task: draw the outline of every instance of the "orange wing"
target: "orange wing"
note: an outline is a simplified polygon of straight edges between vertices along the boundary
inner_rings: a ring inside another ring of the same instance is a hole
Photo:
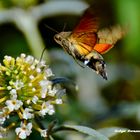
[[[103,54],[107,52],[113,47],[114,47],[115,43],[123,37],[126,33],[125,29],[118,25],[113,26],[108,28],[105,28],[97,32],[99,33],[97,33],[98,39],[98,44],[95,45],[93,49],[100,53],[101,54]]]
[[[87,33],[90,38],[90,39],[93,42],[90,42],[90,46],[94,47],[96,40],[95,35],[92,36],[91,33],[96,34],[99,28],[103,24],[104,26],[104,21],[106,21],[106,18],[108,22],[109,20],[107,18],[109,14],[108,12],[110,8],[109,9],[109,5],[108,0],[96,0],[98,1],[94,1],[93,5],[92,5],[86,10],[81,18],[80,22],[77,25],[72,32],[71,36],[76,39],[76,40],[80,42],[87,43],[87,42],[89,39],[86,39]],[[84,34],[86,36],[82,36]],[[82,37],[81,39],[81,35]]]
[[[95,45],[93,50],[96,50],[98,53],[103,54],[110,50],[113,46],[112,44],[97,44]]]
[[[108,19],[105,11],[107,7],[107,6],[104,5],[107,3],[107,0],[102,1],[98,2],[94,5],[94,6],[87,9],[83,15],[79,23],[74,29],[71,34],[70,37],[73,41],[74,39],[78,45],[76,45],[76,49],[82,54],[86,54],[92,51],[92,50],[96,50],[98,52],[102,54],[105,53],[112,48],[117,41],[123,37],[124,33],[123,29],[119,26],[113,26],[109,28],[104,28],[101,30],[98,29],[101,27],[101,24],[104,24],[104,20]]]
[[[71,37],[69,38],[72,43],[73,41],[73,45],[74,44],[76,49],[81,55],[85,55],[92,51],[94,46],[95,46],[97,38],[97,35],[92,33],[82,33],[84,34],[80,34],[78,38],[74,39],[76,38],[73,38],[73,36],[69,36]]]
[[[72,32],[73,37],[74,36],[77,36],[77,33],[82,33],[95,32],[93,33],[97,32],[99,25],[99,18],[96,12],[97,11],[94,11],[91,7],[87,9],[83,15],[79,23],[74,29]]]
[[[99,19],[96,15],[96,14],[93,9],[89,8],[88,8],[83,15],[79,23],[74,29],[72,32],[71,36],[70,37],[71,39],[76,41],[78,45],[77,44],[76,49],[82,54],[86,54],[86,53],[91,51],[96,43],[97,39],[97,37],[96,32],[98,31],[98,27]]]

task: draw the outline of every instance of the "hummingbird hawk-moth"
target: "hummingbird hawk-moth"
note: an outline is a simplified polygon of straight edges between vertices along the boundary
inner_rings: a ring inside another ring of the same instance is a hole
[[[54,39],[58,44],[62,46],[64,50],[76,60],[77,60],[83,63],[87,66],[96,71],[96,73],[101,75],[103,78],[107,80],[107,76],[106,69],[105,70],[106,65],[102,55],[103,54],[107,52],[114,46],[117,41],[123,37],[124,33],[123,29],[118,25],[108,27],[100,28],[101,17],[98,14],[97,10],[90,7],[84,13],[80,21],[75,28],[71,31],[65,32],[61,32],[55,35]]]

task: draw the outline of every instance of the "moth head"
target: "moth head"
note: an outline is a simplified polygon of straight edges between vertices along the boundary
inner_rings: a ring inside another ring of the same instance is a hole
[[[67,39],[69,36],[71,32],[61,32],[59,33],[54,35],[54,39],[58,44],[62,45],[62,41],[64,40],[68,40]]]
[[[96,71],[96,73],[101,75],[103,78],[107,80],[107,76],[106,69],[105,70],[106,66],[105,62],[103,58],[97,51],[93,50],[93,51],[84,57],[84,64]]]
[[[61,44],[63,37],[61,34],[62,33],[59,33],[54,35],[54,40],[59,44]]]

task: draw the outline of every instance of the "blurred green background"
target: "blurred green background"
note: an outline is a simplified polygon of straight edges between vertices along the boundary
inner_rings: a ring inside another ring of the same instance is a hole
[[[104,80],[89,68],[82,68],[67,54],[63,50],[52,38],[56,34],[45,26],[45,24],[60,32],[61,32],[66,24],[64,31],[71,31],[78,21],[83,11],[94,1],[90,0],[0,0],[0,61],[2,62],[4,55],[18,56],[22,53],[31,54],[40,59],[44,46],[46,50],[43,57],[48,63],[57,77],[65,77],[71,79],[78,85],[79,89],[77,92],[73,86],[67,84],[63,85],[66,89],[67,93],[67,99],[63,105],[57,108],[56,114],[50,117],[46,117],[46,123],[55,119],[57,119],[59,124],[63,124],[67,123],[88,126],[96,129],[113,126],[125,127],[134,130],[140,130],[140,0],[107,0],[112,7],[113,18],[116,23],[123,23],[128,25],[128,34],[120,41],[118,41],[114,48],[104,56],[107,65],[108,81]],[[59,133],[55,136],[57,140],[79,140],[84,139],[84,136],[76,133],[68,133]],[[140,137],[140,133],[123,133],[111,138],[111,140],[138,140]],[[29,139],[41,139],[38,133],[33,133]]]

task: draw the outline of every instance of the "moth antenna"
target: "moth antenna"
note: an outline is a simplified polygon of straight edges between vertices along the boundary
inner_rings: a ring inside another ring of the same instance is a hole
[[[57,33],[60,33],[58,31],[49,26],[45,24],[46,27],[51,30]]]
[[[67,23],[64,23],[64,25],[62,30],[63,32],[66,28]]]

